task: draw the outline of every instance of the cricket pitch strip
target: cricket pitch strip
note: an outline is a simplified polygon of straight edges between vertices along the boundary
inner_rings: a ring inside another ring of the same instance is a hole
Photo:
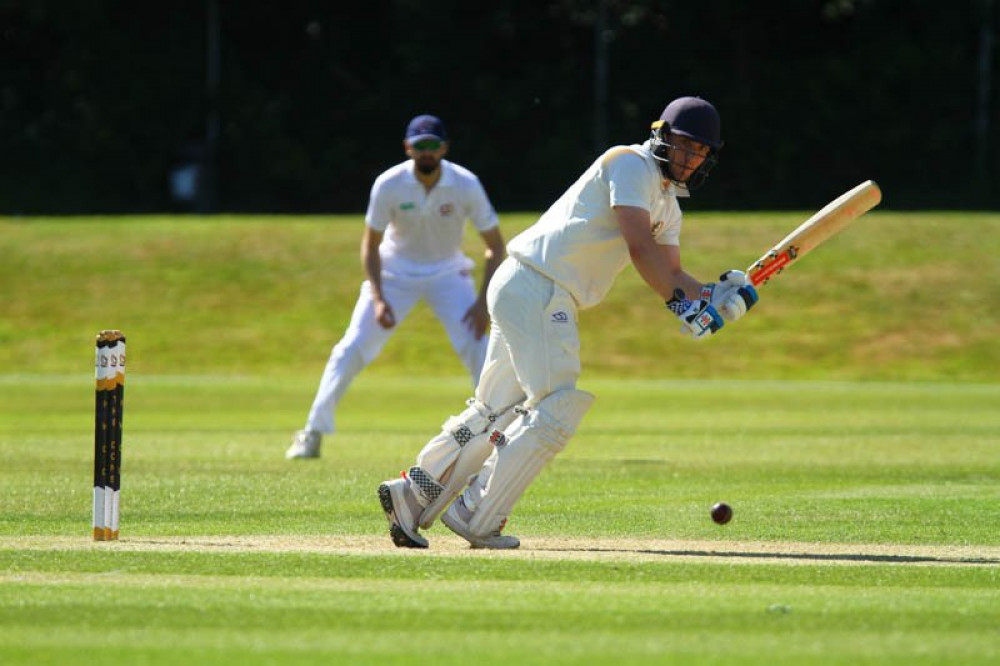
[[[127,552],[308,553],[338,555],[426,557],[475,557],[550,560],[651,562],[702,562],[735,564],[844,565],[892,564],[914,566],[1000,566],[1000,546],[917,545],[755,541],[577,538],[525,537],[520,549],[504,551],[471,550],[465,541],[443,530],[427,532],[431,545],[427,550],[394,548],[387,535],[317,536],[244,535],[240,536],[123,536],[116,542],[94,542],[83,536],[24,536],[2,539],[0,550],[84,551],[111,550]]]

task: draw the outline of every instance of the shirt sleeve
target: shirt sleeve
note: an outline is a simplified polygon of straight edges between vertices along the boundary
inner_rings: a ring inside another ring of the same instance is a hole
[[[650,211],[652,206],[653,197],[650,188],[650,180],[646,163],[640,156],[630,151],[609,155],[603,166],[603,174],[609,189],[611,206],[634,206]]]
[[[391,221],[392,207],[387,194],[383,179],[379,178],[374,183],[371,190],[368,206],[365,217],[365,221],[366,225],[375,231],[384,232]]]
[[[498,217],[481,183],[477,177],[473,177],[469,191],[468,204],[468,217],[477,230],[481,232],[491,229],[499,225]]]

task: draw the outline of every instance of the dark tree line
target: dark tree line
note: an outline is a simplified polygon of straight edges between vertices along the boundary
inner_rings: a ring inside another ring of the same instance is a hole
[[[448,122],[453,142],[452,159],[477,171],[501,211],[545,208],[605,145],[642,141],[667,100],[692,93],[712,100],[722,113],[725,146],[720,166],[693,206],[701,208],[812,207],[868,177],[883,184],[887,207],[1000,208],[1000,88],[996,46],[1000,11],[993,0],[754,0],[709,0],[699,3],[658,0],[578,0],[467,2],[452,0],[369,0],[365,2],[194,0],[137,3],[120,0],[0,0],[0,212],[28,214],[208,209],[265,212],[358,212],[364,208],[373,177],[403,157],[400,139],[409,116],[435,112]],[[203,165],[201,195],[214,194],[188,206],[171,198],[170,175],[182,164]]]

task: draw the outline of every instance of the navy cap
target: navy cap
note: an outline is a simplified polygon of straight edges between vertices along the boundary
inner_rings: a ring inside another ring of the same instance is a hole
[[[447,133],[443,122],[435,116],[431,115],[420,115],[413,118],[410,122],[406,131],[405,140],[411,143],[427,139],[436,139],[442,141],[447,141]]]

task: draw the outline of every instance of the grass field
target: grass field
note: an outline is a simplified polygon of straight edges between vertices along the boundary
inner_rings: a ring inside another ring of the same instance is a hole
[[[363,223],[359,216],[328,217],[114,218],[0,219],[0,284],[7,286],[0,328],[0,364],[42,373],[74,373],[89,360],[80,351],[101,328],[121,327],[130,337],[130,354],[135,370],[149,374],[185,372],[318,375],[331,347],[346,326],[362,279],[358,254]],[[605,303],[581,314],[583,366],[589,373],[654,378],[929,380],[996,381],[1000,372],[1000,261],[1000,213],[892,213],[879,211],[869,214],[765,288],[757,313],[708,345],[682,345],[672,318],[632,269],[624,271]],[[768,214],[691,214],[686,220],[683,241],[685,264],[694,274],[709,279],[729,268],[747,266],[810,214],[785,212]],[[419,309],[405,326],[406,338],[388,346],[372,373],[430,375],[462,372],[426,307]],[[503,215],[502,226],[508,238],[535,219],[534,215]],[[481,254],[482,242],[468,237],[469,251]]]
[[[527,495],[507,528],[525,541],[520,553],[471,552],[439,526],[429,531],[430,552],[397,551],[390,545],[373,489],[397,471],[437,427],[441,405],[461,406],[462,380],[361,378],[343,405],[340,434],[321,460],[292,464],[282,458],[283,447],[313,389],[311,382],[136,376],[127,389],[122,540],[103,544],[89,542],[90,407],[87,383],[73,378],[6,377],[0,435],[3,494],[0,528],[0,663],[73,663],[79,652],[110,642],[120,663],[176,663],[186,659],[216,663],[467,663],[599,663],[990,663],[1000,657],[1000,525],[999,388],[993,385],[782,382],[676,382],[596,380],[585,386],[602,396],[581,433]],[[734,521],[722,528],[708,520],[708,507],[721,498],[735,505]]]
[[[287,462],[282,456],[292,430],[300,427],[330,346],[345,324],[358,284],[358,219],[0,220],[0,275],[5,293],[0,346],[0,664],[148,663],[279,664],[431,663],[440,664],[991,664],[1000,660],[1000,361],[997,353],[1000,215],[884,214],[864,218],[874,234],[844,233],[766,289],[760,308],[725,337],[700,346],[685,342],[630,271],[621,278],[610,302],[584,315],[584,388],[599,395],[579,434],[520,502],[506,531],[522,537],[523,549],[509,554],[471,551],[439,525],[428,532],[430,551],[393,549],[374,493],[379,481],[398,474],[447,415],[459,411],[469,389],[427,312],[419,312],[348,394],[337,417],[340,431],[317,461]],[[113,325],[129,334],[130,367],[126,399],[121,541],[111,544],[89,539],[93,421],[92,334]],[[696,273],[745,264],[802,215],[692,215],[687,234]],[[717,500],[730,501],[737,514],[724,528],[711,523],[707,510]],[[730,245],[745,233],[754,249],[739,253]]]

